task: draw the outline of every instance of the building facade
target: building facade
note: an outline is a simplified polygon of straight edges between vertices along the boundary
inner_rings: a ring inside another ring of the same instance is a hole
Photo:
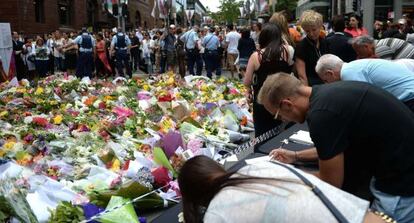
[[[299,0],[297,4],[296,13],[296,18],[300,18],[300,17],[304,11],[312,9],[322,14],[324,18],[324,20],[328,20],[329,19],[330,5],[330,0]]]
[[[117,20],[108,14],[103,7],[101,0],[2,0],[0,3],[0,22],[11,23],[12,30],[29,34],[38,34],[49,33],[55,30],[59,29],[63,31],[75,31],[80,29],[83,27],[109,27]]]

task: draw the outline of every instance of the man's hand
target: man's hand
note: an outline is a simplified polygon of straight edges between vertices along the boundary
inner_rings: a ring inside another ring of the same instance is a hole
[[[280,148],[279,148],[271,151],[269,155],[271,158],[272,159],[277,160],[277,161],[285,163],[290,164],[296,161],[295,154],[295,152],[293,151],[288,150]]]

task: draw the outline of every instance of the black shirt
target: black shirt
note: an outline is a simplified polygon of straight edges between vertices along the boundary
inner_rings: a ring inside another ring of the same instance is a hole
[[[357,57],[356,53],[349,42],[349,40],[353,38],[350,34],[342,32],[336,32],[330,36],[326,38],[326,40],[328,47],[328,52],[337,56],[343,60],[345,62],[350,62],[357,59],[355,58]]]
[[[245,58],[249,59],[252,53],[256,50],[256,46],[253,39],[249,37],[250,38],[240,38],[238,43],[239,57],[241,58]]]
[[[375,188],[390,195],[414,196],[414,114],[401,102],[389,93],[381,89],[363,82],[343,81],[313,87],[310,99],[310,108],[307,114],[307,119],[311,137],[314,142],[321,160],[328,160],[344,152],[345,166],[345,181],[354,175],[366,170],[376,178]]]
[[[321,38],[319,40],[320,45],[319,46],[319,50],[316,46],[316,43],[312,40],[306,37],[299,43],[295,51],[295,57],[302,59],[305,63],[306,69],[306,74],[308,81],[309,86],[312,86],[318,84],[323,84],[323,82],[319,77],[315,70],[315,67],[319,58],[323,55],[327,53],[328,53],[328,48],[325,39]]]
[[[136,45],[138,45],[138,47],[132,48],[131,49],[131,51],[130,49],[131,53],[135,53],[139,52],[139,50],[140,42],[138,37],[134,35],[134,36],[131,40],[131,47]]]

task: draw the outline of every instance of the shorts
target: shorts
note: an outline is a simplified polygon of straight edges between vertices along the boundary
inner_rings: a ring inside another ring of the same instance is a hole
[[[177,57],[176,52],[167,52],[167,65],[172,66],[176,65],[177,61]]]
[[[234,54],[228,53],[228,62],[231,67],[234,66],[235,63],[238,56],[238,54]]]
[[[248,62],[249,59],[247,58],[239,58],[239,68],[243,70],[246,70]]]

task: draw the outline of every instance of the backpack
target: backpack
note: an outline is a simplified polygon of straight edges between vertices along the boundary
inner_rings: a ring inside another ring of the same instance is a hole
[[[93,45],[92,47],[92,39],[90,35],[83,35],[82,33],[82,39],[81,44],[80,44],[83,49],[92,49]]]
[[[126,46],[126,40],[125,35],[119,35],[118,33],[117,37],[116,48],[121,49],[122,49],[126,48],[127,44]]]

